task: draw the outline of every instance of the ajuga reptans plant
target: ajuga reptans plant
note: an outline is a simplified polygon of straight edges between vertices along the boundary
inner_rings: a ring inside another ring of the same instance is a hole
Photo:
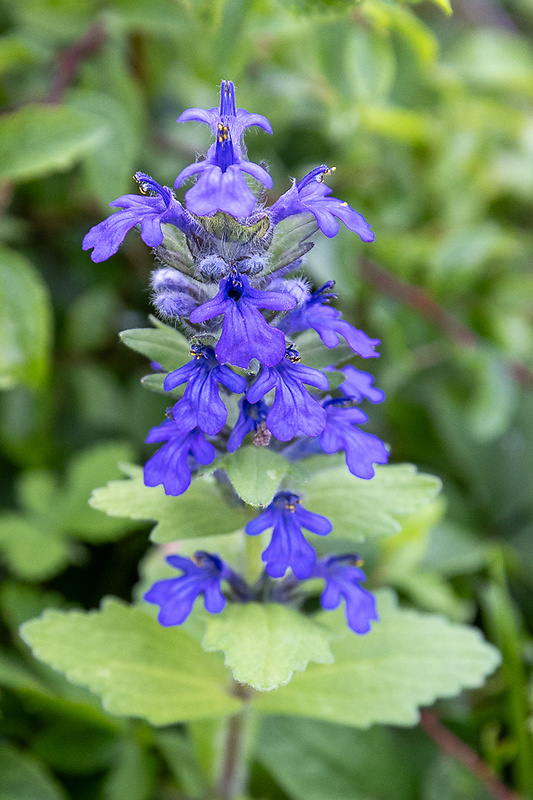
[[[180,399],[172,398],[164,420],[150,431],[145,441],[161,445],[144,466],[145,486],[162,485],[167,496],[186,493],[194,477],[209,465],[216,480],[228,485],[227,475],[217,464],[246,444],[283,454],[292,463],[319,455],[344,453],[347,469],[357,477],[371,481],[375,464],[386,464],[389,455],[381,439],[359,427],[368,421],[360,402],[380,403],[385,397],[370,374],[351,365],[337,370],[335,349],[343,342],[358,358],[374,358],[379,342],[346,322],[334,305],[333,280],[314,290],[302,271],[302,259],[312,246],[309,237],[319,231],[329,238],[337,235],[341,222],[367,243],[375,239],[369,224],[350,205],[334,197],[324,180],[332,170],[322,164],[291,185],[269,208],[265,203],[266,190],[274,185],[265,167],[247,160],[243,136],[252,125],[273,133],[266,117],[236,107],[233,82],[222,81],[219,108],[185,110],[176,121],[207,123],[215,137],[204,158],[182,169],[171,190],[140,171],[135,176],[140,194],[124,195],[110,204],[120,210],[90,230],[83,243],[97,263],[116,253],[127,232],[137,225],[143,242],[154,250],[157,265],[151,276],[152,301],[159,316],[182,331],[189,340],[190,360],[166,374],[163,387],[168,393],[185,386]],[[264,570],[259,580],[250,584],[217,554],[198,550],[192,558],[172,554],[167,560],[181,575],[154,583],[144,598],[160,607],[159,622],[167,627],[183,623],[200,594],[209,613],[221,613],[228,602],[266,601],[289,604],[306,599],[306,587],[322,581],[321,605],[332,610],[344,601],[348,626],[357,634],[366,633],[377,616],[373,595],[362,586],[365,580],[358,554],[344,553],[317,558],[312,539],[327,536],[333,528],[328,518],[305,508],[305,498],[286,477],[268,506],[246,524],[245,535],[253,537],[271,529],[270,541],[262,553]],[[321,370],[302,363],[299,343],[311,336],[331,350],[331,363]],[[193,179],[181,203],[174,192]],[[340,384],[331,390],[330,375],[342,372]]]

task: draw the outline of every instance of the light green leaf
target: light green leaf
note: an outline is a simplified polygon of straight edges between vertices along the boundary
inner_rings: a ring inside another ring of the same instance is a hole
[[[98,612],[74,612],[47,611],[41,618],[30,621],[21,627],[21,635],[33,650],[36,657],[64,674],[72,682],[89,688],[102,698],[104,706],[109,712],[122,716],[141,717],[156,725],[165,725],[183,721],[238,713],[240,702],[230,694],[229,676],[218,657],[205,653],[193,639],[177,628],[165,628],[143,611],[109,598]]]
[[[33,179],[53,172],[70,168],[75,162],[95,148],[103,138],[106,126],[99,117],[62,105],[42,104],[44,105],[28,105],[4,116],[0,121],[0,181],[17,181]]]
[[[291,464],[281,455],[264,447],[251,446],[240,447],[235,453],[229,454],[218,463],[219,468],[225,469],[236,491],[245,503],[254,506],[267,506],[271,501],[282,479],[291,470]]]
[[[257,710],[267,713],[310,717],[365,728],[375,723],[410,726],[418,722],[418,706],[432,704],[438,697],[453,697],[463,689],[479,687],[500,662],[500,653],[492,646],[485,642],[477,629],[448,622],[444,617],[399,609],[391,593],[378,593],[379,622],[374,623],[371,632],[360,637],[347,630],[342,611],[327,614],[336,633],[346,632],[342,640],[331,642],[335,661],[332,665],[310,665],[304,674],[294,676],[290,684],[273,693],[256,695],[253,701]],[[318,619],[327,622],[323,613]]]
[[[151,320],[156,327],[125,330],[119,334],[122,342],[131,349],[146,356],[151,360],[158,362],[166,370],[170,371],[178,368],[190,360],[189,343],[183,335],[175,329],[151,317]]]
[[[0,251],[0,389],[5,389],[21,383],[31,388],[40,388],[48,376],[51,339],[51,329],[52,323],[50,302],[47,289],[40,275],[30,262],[20,254],[2,247]]]
[[[248,684],[259,690],[268,691],[288,683],[295,671],[304,671],[310,661],[321,663],[331,663],[333,659],[329,645],[332,634],[330,630],[298,612],[285,606],[274,604],[245,603],[229,605],[222,614],[208,617],[206,632],[201,645],[208,651],[221,650],[225,651],[225,663],[232,669],[235,680]]]
[[[44,580],[51,577],[66,566],[69,562],[70,550],[67,542],[48,529],[38,525],[20,515],[13,513],[0,516],[0,552],[7,562],[11,571],[20,577],[27,580]]]
[[[66,796],[63,791],[41,764],[32,758],[19,752],[7,745],[0,745],[0,780],[2,800],[52,800],[66,800]]]
[[[224,500],[220,492],[219,485],[210,475],[194,480],[186,493],[178,497],[166,495],[162,486],[146,487],[143,480],[143,471],[141,467],[127,466],[129,479],[111,482],[105,487],[97,489],[93,492],[90,501],[91,506],[112,516],[128,517],[140,520],[153,520],[158,522],[151,535],[152,542],[165,543],[181,539],[210,536],[234,532],[242,528],[250,518],[250,514],[241,506],[229,506]]]
[[[304,489],[304,504],[308,508],[329,518],[333,525],[332,538],[336,536],[361,541],[368,537],[393,534],[402,529],[397,517],[412,513],[433,499],[441,487],[440,480],[433,476],[418,472],[414,466],[409,464],[376,466],[374,477],[368,481],[352,475],[345,466],[338,466],[315,473]]]

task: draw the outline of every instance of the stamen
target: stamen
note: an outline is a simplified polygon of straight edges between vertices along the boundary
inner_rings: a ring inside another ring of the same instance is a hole
[[[150,184],[146,181],[139,178],[137,174],[132,176],[137,183],[139,190],[142,195],[149,195],[154,192],[150,189]]]
[[[335,171],[336,171],[336,167],[334,166],[326,169],[319,175],[316,178],[317,182],[321,183],[323,182],[325,177]]]
[[[297,363],[301,361],[301,358],[299,352],[294,345],[288,345],[285,356],[292,364]]]
[[[227,125],[224,125],[220,123],[218,123],[218,141],[221,143],[228,140],[229,136],[229,130]]]

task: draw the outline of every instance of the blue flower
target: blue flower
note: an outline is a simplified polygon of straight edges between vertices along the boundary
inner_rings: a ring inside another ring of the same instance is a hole
[[[321,165],[310,172],[299,182],[294,184],[271,208],[271,217],[274,225],[289,216],[307,211],[313,213],[320,229],[326,236],[333,237],[338,233],[340,226],[338,220],[342,221],[348,229],[357,233],[364,242],[372,242],[375,237],[369,225],[361,214],[355,211],[352,207],[336,198],[327,197],[333,190],[323,182],[323,176],[329,174],[332,170],[325,165]]]
[[[222,81],[220,108],[205,109],[193,108],[184,111],[176,122],[197,121],[206,123],[211,129],[216,139],[207,152],[205,160],[199,161],[183,169],[175,180],[175,188],[192,175],[200,173],[197,183],[185,193],[186,206],[194,214],[202,216],[221,210],[236,217],[246,217],[251,214],[256,203],[256,197],[248,186],[243,173],[249,174],[269,188],[273,186],[272,179],[263,167],[246,160],[242,140],[244,130],[251,126],[259,126],[269,133],[273,133],[270,124],[264,116],[250,113],[235,106],[234,86],[231,81]]]
[[[227,409],[219,394],[217,383],[221,383],[233,393],[242,393],[246,391],[246,380],[243,376],[233,373],[228,367],[219,365],[212,348],[193,345],[191,349],[192,359],[185,365],[167,375],[164,382],[165,391],[169,391],[188,381],[184,395],[174,406],[172,412],[174,420],[183,433],[197,427],[208,435],[215,435],[223,428],[227,418]]]
[[[293,347],[289,347],[283,360],[273,367],[266,367],[248,391],[246,397],[251,404],[257,402],[275,387],[276,391],[274,401],[266,419],[267,426],[274,436],[281,441],[289,441],[300,432],[309,436],[316,437],[322,432],[326,423],[326,412],[322,405],[305,389],[304,383],[325,391],[329,388],[329,383],[325,375],[317,370],[298,363],[300,359],[299,354]]]
[[[238,449],[246,437],[252,430],[257,432],[259,429],[263,431],[263,437],[265,441],[267,445],[270,435],[265,422],[269,410],[269,406],[261,400],[255,403],[250,403],[246,398],[242,398],[239,403],[240,411],[237,421],[229,437],[227,446],[228,452],[233,452]]]
[[[373,386],[374,376],[367,372],[356,369],[353,365],[348,365],[339,370],[345,375],[345,379],[338,387],[341,392],[346,396],[360,403],[365,398],[374,404],[378,404],[384,401],[385,397],[385,392],[377,387]]]
[[[146,486],[154,486],[162,484],[167,495],[177,496],[182,494],[189,488],[192,478],[192,471],[191,466],[195,469],[197,464],[206,465],[212,463],[216,455],[215,447],[209,442],[205,440],[203,432],[198,428],[184,433],[172,418],[151,429],[145,441],[149,443],[154,442],[166,442],[146,463],[144,469],[144,482]]]
[[[197,225],[180,203],[175,199],[170,189],[161,186],[148,175],[138,172],[135,176],[143,195],[124,195],[109,204],[122,209],[95,226],[85,235],[82,245],[83,250],[94,248],[90,258],[96,263],[105,260],[117,252],[128,231],[139,223],[141,227],[141,238],[149,247],[158,247],[163,241],[162,223],[172,224],[187,233],[195,229]]]
[[[288,492],[281,492],[276,495],[270,505],[257,517],[246,525],[246,534],[256,535],[271,527],[273,528],[271,542],[262,555],[262,559],[265,563],[267,573],[272,577],[282,577],[289,567],[300,581],[309,577],[315,564],[316,554],[303,535],[302,528],[322,536],[326,535],[333,529],[330,521],[325,517],[306,510],[301,504],[299,496]]]
[[[282,322],[283,329],[290,335],[312,328],[317,332],[325,346],[332,349],[340,343],[340,336],[344,337],[347,343],[352,350],[363,358],[379,357],[379,353],[375,352],[374,348],[380,343],[380,339],[371,339],[367,334],[353,326],[341,318],[341,313],[327,304],[330,298],[335,298],[337,294],[327,291],[334,286],[334,281],[329,281],[312,294],[305,304],[291,312]]]
[[[360,583],[366,579],[364,572],[360,569],[361,561],[358,556],[349,554],[340,556],[332,556],[319,560],[312,572],[311,576],[325,579],[325,588],[320,599],[322,607],[326,610],[332,610],[338,607],[343,597],[345,601],[345,609],[348,626],[356,633],[365,635],[371,628],[370,621],[379,619],[376,608],[375,599],[371,593],[361,587]]]
[[[200,594],[204,594],[204,608],[212,614],[220,613],[224,608],[226,601],[221,589],[221,582],[231,576],[231,569],[217,556],[198,550],[192,559],[176,555],[168,556],[166,560],[170,565],[184,572],[180,577],[162,580],[155,583],[144,596],[145,601],[161,606],[158,618],[159,623],[164,626],[181,625],[191,612],[195,601]]]
[[[220,315],[224,315],[221,335],[215,349],[216,356],[220,363],[228,363],[246,369],[253,357],[257,358],[263,365],[272,366],[281,360],[285,351],[285,337],[282,331],[269,325],[258,308],[285,311],[294,307],[296,301],[290,295],[279,292],[262,291],[252,288],[249,278],[233,269],[230,275],[220,281],[218,294],[212,299],[198,307],[191,313],[189,318],[192,323],[204,322]]]
[[[386,464],[388,460],[388,453],[382,441],[375,435],[361,431],[357,426],[369,420],[364,412],[342,400],[327,400],[324,404],[327,415],[326,424],[320,436],[320,445],[323,451],[330,454],[344,450],[348,468],[353,475],[365,479],[371,479],[374,475],[373,464]]]

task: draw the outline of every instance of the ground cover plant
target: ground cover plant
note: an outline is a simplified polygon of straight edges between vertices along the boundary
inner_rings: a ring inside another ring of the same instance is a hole
[[[419,799],[533,797],[531,646],[532,375],[531,170],[532,93],[531,12],[518,2],[490,6],[407,5],[375,0],[353,2],[88,2],[23,0],[2,6],[0,153],[1,237],[0,340],[2,484],[0,614],[0,795],[8,800],[219,798]]]

